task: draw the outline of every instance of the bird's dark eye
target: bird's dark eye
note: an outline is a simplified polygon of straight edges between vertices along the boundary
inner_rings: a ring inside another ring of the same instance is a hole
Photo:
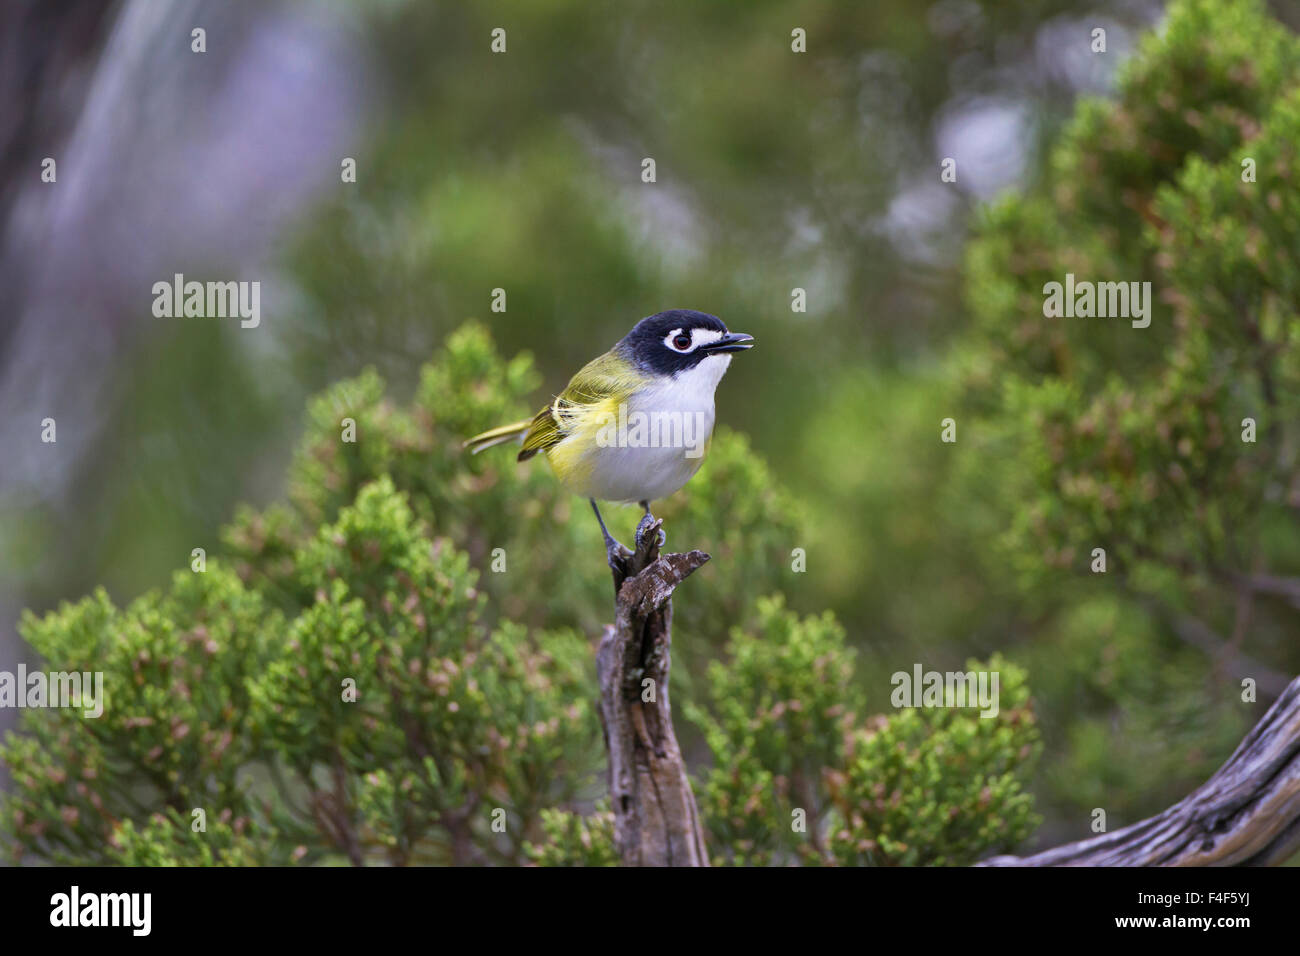
[[[688,349],[692,343],[692,339],[690,335],[685,333],[681,333],[674,337],[672,341],[674,347],[680,351],[684,351]]]

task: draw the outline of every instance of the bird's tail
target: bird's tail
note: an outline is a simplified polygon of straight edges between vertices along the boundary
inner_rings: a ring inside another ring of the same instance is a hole
[[[463,443],[463,448],[468,449],[473,455],[485,449],[516,440],[521,440],[533,423],[533,419],[529,418],[521,421],[495,428],[475,436],[469,439]]]

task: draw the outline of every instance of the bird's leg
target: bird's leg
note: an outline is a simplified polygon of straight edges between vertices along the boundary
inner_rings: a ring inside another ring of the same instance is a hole
[[[643,535],[647,527],[655,521],[654,517],[651,513],[648,500],[644,500],[638,503],[644,508],[644,513],[643,517],[638,525],[635,535],[635,544],[638,549],[640,548]],[[666,533],[660,527],[659,534],[659,547],[662,548],[666,543]]]
[[[633,555],[627,548],[611,536],[608,531],[594,499],[589,499],[592,509],[596,516],[602,532],[607,552],[607,560],[610,567],[616,574],[626,571],[626,562]]]

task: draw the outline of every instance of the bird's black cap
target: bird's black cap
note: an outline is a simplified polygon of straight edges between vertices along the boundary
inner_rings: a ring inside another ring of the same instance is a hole
[[[617,349],[643,369],[661,375],[670,375],[693,367],[711,355],[748,349],[752,344],[752,337],[741,333],[731,333],[717,316],[693,310],[677,309],[657,313],[641,320],[618,344]],[[680,341],[684,347],[675,347],[674,341]],[[716,333],[702,336],[697,332]]]

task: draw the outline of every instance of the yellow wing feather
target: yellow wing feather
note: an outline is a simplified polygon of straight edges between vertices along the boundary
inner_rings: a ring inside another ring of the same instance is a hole
[[[618,405],[647,383],[646,376],[629,363],[611,351],[591,361],[578,372],[554,401],[531,418],[489,430],[466,441],[463,446],[475,453],[490,447],[523,438],[518,460],[524,461],[543,451],[548,451],[558,475],[570,475],[584,467],[576,445],[588,450],[586,442],[575,442],[573,454],[565,455],[554,451],[564,439],[576,433],[601,427],[611,414],[617,415]]]
[[[525,436],[518,460],[525,460],[540,451],[552,449],[566,438],[593,422],[605,422],[609,413],[617,413],[617,405],[646,383],[646,376],[624,359],[608,352],[590,362],[575,374],[563,392],[546,408],[539,412]]]

